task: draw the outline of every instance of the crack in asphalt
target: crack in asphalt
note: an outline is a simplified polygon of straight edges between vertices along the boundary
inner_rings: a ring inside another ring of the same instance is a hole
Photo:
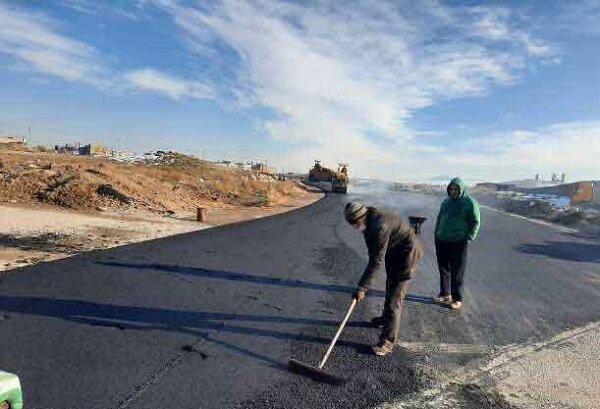
[[[135,387],[129,395],[118,404],[117,409],[125,409],[131,406],[165,374],[178,365],[179,365],[186,353],[187,352],[180,352],[172,357],[172,358],[156,369],[155,371],[151,372],[143,383]],[[197,343],[201,343],[200,339]]]

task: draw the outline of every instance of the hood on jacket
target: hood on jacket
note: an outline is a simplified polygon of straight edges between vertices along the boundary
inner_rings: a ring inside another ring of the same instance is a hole
[[[458,177],[454,177],[450,182],[447,187],[447,192],[449,197],[450,195],[449,190],[448,190],[451,185],[454,185],[458,187],[459,191],[459,198],[462,197],[466,194],[466,186],[464,182],[461,178]]]

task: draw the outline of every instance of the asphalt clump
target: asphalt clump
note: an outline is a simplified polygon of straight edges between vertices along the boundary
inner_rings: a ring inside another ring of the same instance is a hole
[[[351,319],[350,325],[346,328],[324,370],[347,379],[343,386],[333,386],[298,375],[289,377],[250,400],[240,403],[237,408],[303,408],[310,407],[333,408],[367,408],[431,386],[435,383],[437,375],[428,365],[424,356],[397,349],[390,356],[383,358],[372,355],[370,346],[377,339],[378,329],[370,327],[367,323],[371,317],[359,306]],[[330,277],[341,282],[347,281],[346,272],[355,270],[356,263],[364,262],[353,250],[345,246],[335,246],[322,249],[321,258],[316,267]],[[316,366],[325,351],[326,345],[302,342],[306,336],[329,339],[333,336],[334,328],[320,326],[310,326],[302,329],[297,338],[290,343],[291,354],[295,359]],[[350,295],[338,294],[324,301],[328,308],[335,308],[340,316],[350,301]]]

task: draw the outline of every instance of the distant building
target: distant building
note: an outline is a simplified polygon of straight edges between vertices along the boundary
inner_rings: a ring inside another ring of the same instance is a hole
[[[252,171],[254,171],[260,174],[275,175],[276,172],[274,168],[270,167],[269,168],[266,164],[260,163],[256,163],[252,165]]]
[[[79,155],[80,153],[80,145],[79,143],[69,144],[71,143],[67,143],[63,145],[55,145],[55,152],[60,154],[64,154]]]
[[[25,139],[23,137],[13,136],[0,136],[0,144],[23,144],[25,143]]]
[[[558,182],[565,183],[566,179],[566,175],[563,171],[560,176],[556,173],[552,173],[552,182]]]
[[[236,164],[235,162],[235,167],[240,170],[245,171],[250,171],[252,170],[252,166],[251,163],[237,162]]]
[[[226,167],[227,167],[231,168],[235,166],[231,161],[223,160],[215,163],[219,166]]]
[[[116,160],[121,161],[130,162],[135,160],[135,153],[131,151],[122,150],[116,151],[118,150],[111,150],[109,154],[109,157]]]
[[[79,154],[82,155],[88,156],[109,157],[112,152],[103,145],[99,144],[88,144],[79,148]]]

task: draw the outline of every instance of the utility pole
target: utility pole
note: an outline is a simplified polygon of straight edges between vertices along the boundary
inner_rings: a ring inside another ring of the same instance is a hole
[[[28,127],[28,139],[27,143],[29,143],[29,145],[32,145],[31,138],[31,128],[29,124]]]

